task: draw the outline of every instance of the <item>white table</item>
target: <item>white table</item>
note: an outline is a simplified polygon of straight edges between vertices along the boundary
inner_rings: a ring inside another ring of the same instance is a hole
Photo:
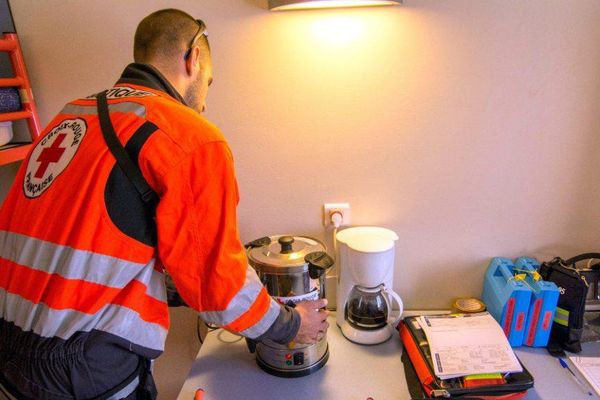
[[[555,358],[549,355],[545,348],[537,348],[519,347],[515,352],[523,364],[534,377],[534,388],[529,391],[526,399],[530,400],[534,399],[553,400],[598,400],[597,396],[589,396],[572,378],[569,372],[560,366],[559,361]],[[576,355],[581,356],[600,356],[600,343],[585,343],[583,346],[583,352]],[[588,389],[593,392],[591,388]]]
[[[400,399],[410,399],[401,359],[402,347],[397,334],[385,343],[373,346],[356,345],[345,339],[336,324],[333,312],[329,319],[328,341],[330,354],[328,362],[322,369],[306,377],[294,378],[280,378],[268,374],[257,366],[254,354],[249,353],[244,340],[228,332],[221,330],[209,333],[201,348],[179,395],[177,400],[193,400],[196,388],[205,389],[205,400],[268,400],[272,399],[299,400],[365,400],[370,397],[375,400]],[[584,393],[571,377],[545,349],[523,348],[516,349],[516,354],[534,377],[536,386],[527,393],[526,400],[583,400],[598,399]],[[600,355],[600,343],[584,345],[585,355]]]
[[[256,363],[254,354],[249,353],[244,341],[222,329],[208,334],[179,395],[178,400],[193,400],[196,388],[205,389],[205,400],[265,400],[270,399],[301,400],[364,400],[371,396],[374,400],[394,398],[409,398],[401,360],[402,346],[397,335],[381,345],[367,346],[353,344],[343,337],[339,329],[335,324],[335,317],[330,315],[329,319],[328,342],[330,355],[327,363],[318,371],[308,376],[297,378],[282,378],[273,376],[260,369]]]

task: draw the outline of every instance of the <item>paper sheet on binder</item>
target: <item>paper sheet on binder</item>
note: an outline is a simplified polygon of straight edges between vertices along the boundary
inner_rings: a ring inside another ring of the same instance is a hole
[[[587,357],[569,356],[569,360],[584,377],[593,388],[597,395],[600,396],[600,357]]]
[[[521,372],[522,368],[500,326],[490,314],[486,313],[458,315],[428,316],[419,317],[419,322],[427,337],[434,366],[436,376],[442,379],[447,379],[471,374]]]

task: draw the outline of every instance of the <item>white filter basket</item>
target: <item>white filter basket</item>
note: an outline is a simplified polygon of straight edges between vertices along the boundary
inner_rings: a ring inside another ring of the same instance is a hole
[[[348,265],[354,280],[358,284],[367,287],[374,287],[384,282],[386,277],[391,269],[393,269],[394,259],[394,243],[390,240],[379,239],[385,243],[380,244],[382,250],[378,251],[363,251],[358,246],[354,247],[352,241],[348,245]]]
[[[349,242],[353,237],[358,236],[366,236],[364,235],[379,237],[390,240],[394,241],[398,240],[397,234],[393,231],[385,228],[372,226],[363,226],[359,227],[353,227],[342,230],[337,233],[336,237],[338,241],[345,244]]]
[[[349,228],[338,232],[336,236],[340,246],[340,251],[345,253],[343,258],[345,263],[343,267],[348,269],[355,283],[368,287],[373,287],[383,283],[390,270],[393,270],[395,247],[395,242],[398,238],[397,234],[389,229],[379,227],[368,226]]]

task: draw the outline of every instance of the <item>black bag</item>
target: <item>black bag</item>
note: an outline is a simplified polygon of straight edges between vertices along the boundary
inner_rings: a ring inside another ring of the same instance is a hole
[[[585,304],[589,286],[583,273],[576,268],[576,263],[581,261],[600,258],[600,253],[584,253],[566,260],[557,257],[541,264],[539,272],[544,280],[553,282],[558,286],[560,293],[547,349],[553,356],[563,356],[565,351],[576,353],[581,352],[581,341],[584,325]]]

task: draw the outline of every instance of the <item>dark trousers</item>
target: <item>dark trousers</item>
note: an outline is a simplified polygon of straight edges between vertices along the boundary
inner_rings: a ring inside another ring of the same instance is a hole
[[[0,319],[0,382],[6,391],[18,400],[151,400],[156,398],[156,391],[150,368],[150,361],[132,352],[101,332],[81,332],[66,340],[58,338],[45,338],[28,331],[23,331],[11,323]]]
[[[89,400],[155,400],[157,396],[156,388],[154,382],[151,372],[147,366],[142,366],[131,376],[130,376],[121,384],[103,395],[92,398]],[[34,397],[39,395],[39,389],[33,393],[29,391],[31,387],[27,388],[28,392],[23,392],[17,389],[2,377],[0,377],[0,400],[52,400],[60,398],[79,399],[82,397],[68,396],[54,396]]]

